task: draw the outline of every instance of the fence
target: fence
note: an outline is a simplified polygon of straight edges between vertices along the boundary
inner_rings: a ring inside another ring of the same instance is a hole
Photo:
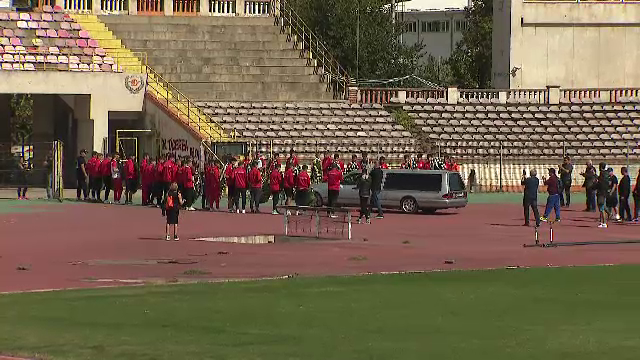
[[[234,16],[236,13],[236,0],[211,0],[209,3],[209,12],[215,15],[221,15]]]
[[[116,14],[121,13],[128,13],[128,0],[101,0],[101,10],[106,13]]]
[[[137,13],[144,15],[159,15],[164,14],[164,0],[137,0]]]
[[[64,9],[68,11],[75,12],[91,12],[92,10],[92,0],[64,0]]]
[[[352,224],[351,213],[349,209],[320,207],[298,206],[279,206],[278,209],[284,216],[284,231],[286,236],[293,236],[323,238],[338,239],[352,239]]]
[[[48,198],[63,199],[62,163],[63,165],[63,144],[58,141],[53,142],[27,142],[18,145],[14,145],[7,143],[0,143],[0,188],[4,189],[27,188],[40,188],[45,189]],[[15,195],[11,193],[11,198]]]

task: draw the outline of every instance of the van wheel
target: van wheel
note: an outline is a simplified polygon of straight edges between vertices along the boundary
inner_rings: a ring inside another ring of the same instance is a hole
[[[322,207],[323,205],[323,201],[322,197],[319,193],[315,192],[314,193],[314,202],[313,206],[318,207]]]
[[[417,202],[414,198],[410,197],[406,197],[401,200],[401,208],[403,212],[408,213],[416,213],[418,210],[418,206]]]

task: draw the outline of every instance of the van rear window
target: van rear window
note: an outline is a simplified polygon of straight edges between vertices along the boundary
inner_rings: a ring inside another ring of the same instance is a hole
[[[465,186],[463,181],[459,173],[449,173],[449,179],[448,177],[449,185],[449,191],[453,192],[456,191],[463,191],[465,190]]]
[[[417,191],[440,192],[442,183],[442,174],[398,173],[388,173],[386,176],[384,186],[384,190],[404,190]]]

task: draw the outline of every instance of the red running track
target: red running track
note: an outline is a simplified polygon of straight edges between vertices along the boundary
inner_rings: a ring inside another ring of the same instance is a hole
[[[214,243],[188,240],[189,238],[234,235],[283,234],[282,216],[194,212],[181,213],[181,242],[164,242],[164,220],[158,209],[128,206],[88,204],[54,204],[49,211],[0,215],[0,292],[101,286],[114,284],[93,281],[97,279],[127,279],[140,280],[193,278],[182,274],[187,270],[194,269],[211,272],[205,277],[220,279],[282,276],[296,273],[302,275],[351,274],[372,272],[413,271],[447,269],[474,269],[513,266],[529,266],[637,263],[640,258],[640,245],[600,245],[554,248],[522,248],[524,242],[533,242],[533,228],[522,228],[521,207],[514,205],[472,205],[458,212],[431,216],[425,215],[388,214],[384,220],[374,220],[372,225],[354,225],[353,241],[277,243],[261,245]],[[563,222],[554,227],[556,241],[572,241],[640,239],[635,225],[613,225],[608,229],[596,229],[596,214],[576,211],[563,211]],[[141,260],[146,259],[196,259],[197,264],[90,265],[82,262],[93,260]],[[548,237],[548,227],[542,227],[541,239]],[[444,264],[447,259],[455,260],[455,264]],[[17,270],[22,266],[29,270]]]

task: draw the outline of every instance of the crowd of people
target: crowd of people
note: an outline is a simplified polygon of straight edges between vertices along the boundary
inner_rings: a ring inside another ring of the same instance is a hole
[[[635,186],[631,190],[631,180],[626,166],[621,168],[622,179],[618,180],[613,169],[604,162],[598,163],[598,169],[595,168],[592,161],[588,161],[584,172],[580,174],[584,179],[582,186],[585,190],[586,198],[586,207],[584,211],[591,212],[599,211],[599,228],[607,228],[609,220],[632,222],[638,222],[638,213],[640,209],[640,190],[638,186],[640,181],[640,170],[638,174]],[[553,210],[555,214],[554,221],[559,222],[561,218],[561,207],[569,207],[571,202],[571,192],[573,165],[569,157],[565,157],[557,172],[555,168],[548,169],[548,177],[542,177],[543,183],[547,188],[548,196],[544,213],[540,217],[537,205],[537,196],[540,183],[535,169],[531,170],[527,178],[526,171],[523,171],[521,183],[524,187],[523,205],[524,209],[524,226],[530,226],[529,211],[533,210],[537,228],[543,222],[549,221],[550,214]],[[633,197],[634,210],[632,215],[629,203],[631,197]]]

